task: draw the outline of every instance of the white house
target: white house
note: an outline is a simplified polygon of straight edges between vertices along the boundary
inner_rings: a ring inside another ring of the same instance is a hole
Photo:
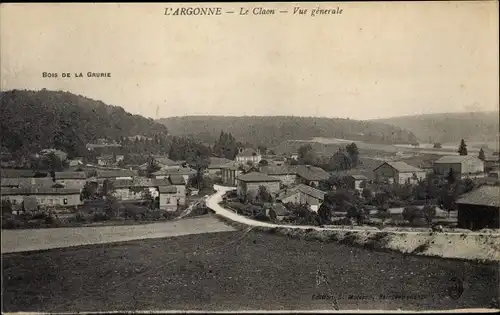
[[[474,156],[467,155],[463,156],[457,155],[451,156],[444,156],[434,162],[434,172],[439,175],[448,175],[451,169],[454,173],[462,178],[467,177],[484,177],[485,167],[484,162],[480,159]]]
[[[262,157],[259,151],[260,150],[255,150],[251,148],[240,148],[238,153],[236,156],[236,161],[242,163],[240,164],[245,164],[249,162],[256,164],[262,159]]]

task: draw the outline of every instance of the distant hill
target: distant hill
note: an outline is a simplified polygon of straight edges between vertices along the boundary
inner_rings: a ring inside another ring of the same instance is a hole
[[[375,143],[388,143],[409,144],[416,141],[416,136],[406,130],[379,122],[361,121],[346,119],[285,116],[273,116],[269,117],[253,116],[234,117],[230,116],[184,116],[159,119],[158,122],[166,125],[172,135],[192,135],[201,139],[206,142],[213,142],[218,139],[221,131],[229,132],[239,141],[255,145],[275,146],[286,140],[308,140],[314,137],[329,137],[363,141]]]
[[[448,143],[458,143],[462,138],[469,142],[493,142],[498,141],[499,127],[499,112],[492,112],[445,113],[439,114],[429,114],[413,116],[405,116],[374,120],[374,122],[380,122],[390,124],[398,127],[405,128],[414,133],[421,142],[435,143],[433,142]]]
[[[3,149],[7,149],[11,152],[35,152],[44,148],[55,148],[63,150],[72,155],[84,155],[86,143],[93,142],[100,138],[105,138],[118,141],[122,137],[138,135],[151,136],[155,134],[167,134],[166,127],[142,116],[130,114],[120,107],[107,105],[100,101],[93,100],[86,97],[65,92],[43,90],[39,91],[17,90],[0,92],[0,143]]]

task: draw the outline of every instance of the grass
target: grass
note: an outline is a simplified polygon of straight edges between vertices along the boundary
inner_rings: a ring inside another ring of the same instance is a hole
[[[3,312],[44,311],[48,312],[77,311],[192,309],[198,310],[315,309],[331,309],[331,300],[313,300],[311,296],[320,294],[337,295],[340,309],[398,309],[409,310],[461,308],[470,307],[489,307],[492,300],[498,296],[498,266],[389,253],[382,253],[330,243],[312,242],[252,231],[247,234],[239,231],[100,245],[26,253],[2,255],[4,288],[3,293]],[[447,291],[454,276],[464,281],[465,293],[457,300],[449,299]],[[316,285],[316,276],[319,269],[331,282],[332,292],[324,285]],[[416,299],[381,299],[380,295],[390,296],[405,294],[421,297]],[[365,299],[348,299],[353,295],[366,295]]]

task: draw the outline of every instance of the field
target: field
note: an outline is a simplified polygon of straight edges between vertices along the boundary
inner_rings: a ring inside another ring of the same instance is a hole
[[[497,284],[499,279],[498,265],[481,265],[476,263],[371,251],[339,244],[300,240],[266,233],[237,231],[138,241],[36,252],[3,255],[3,312],[21,311],[72,312],[119,310],[171,310],[192,309],[196,310],[319,309],[333,310],[333,299],[315,299],[320,295],[335,296],[340,310],[353,309],[400,309],[404,310],[478,308],[495,306],[499,291]],[[462,279],[463,294],[452,289],[454,278]],[[318,270],[325,276],[318,278]],[[329,281],[329,288],[323,280]]]

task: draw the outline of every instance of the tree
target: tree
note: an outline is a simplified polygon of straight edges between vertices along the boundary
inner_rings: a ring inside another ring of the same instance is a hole
[[[259,186],[257,194],[257,198],[260,202],[264,203],[268,203],[273,201],[273,198],[271,194],[270,194],[265,186]]]
[[[461,139],[461,140],[458,151],[459,155],[463,156],[468,155],[467,146],[464,140],[465,139]]]
[[[202,149],[203,148],[197,147],[199,148],[194,149],[188,157],[187,162],[189,165],[195,169],[197,173],[196,175],[197,177],[198,189],[200,189],[200,182],[202,181],[203,175],[204,170],[207,169],[209,164],[210,164],[210,160],[207,151]]]
[[[441,149],[442,148],[442,144],[440,143],[434,143],[434,144],[433,148],[437,149]]]
[[[160,170],[161,168],[156,160],[156,159],[151,156],[148,158],[146,171],[149,178],[152,174]]]
[[[213,151],[214,155],[218,157],[226,158],[232,160],[236,157],[238,149],[238,144],[236,140],[231,133],[226,133],[223,131],[221,131],[218,141],[214,144]]]
[[[154,207],[154,199],[149,189],[144,189],[142,192],[142,198],[146,203],[146,204],[149,209],[153,209]]]
[[[372,196],[373,198],[372,190],[368,188],[363,188],[362,193],[363,198],[365,198],[367,200],[371,200]]]
[[[331,219],[331,211],[329,207],[324,203],[323,203],[318,210],[318,215],[320,219],[322,224],[324,224],[330,221]]]
[[[449,184],[454,183],[456,180],[456,178],[454,170],[451,167],[450,169],[447,176],[447,180]]]
[[[57,155],[52,152],[50,152],[42,157],[41,162],[43,168],[49,171],[50,174],[53,179],[54,182],[55,180],[55,172],[59,172],[63,170],[64,166],[62,161]]]
[[[436,207],[431,205],[425,205],[422,210],[424,217],[424,218],[429,226],[432,224],[432,221],[436,215]]]
[[[112,194],[114,191],[114,187],[113,182],[107,179],[103,182],[101,189],[101,194],[100,192],[101,197],[105,198],[106,199],[112,196]]]
[[[385,225],[386,221],[390,219],[391,217],[391,215],[388,209],[381,207],[383,208],[379,208],[377,213],[377,217],[382,221],[382,225]]]
[[[81,192],[81,199],[82,201],[92,199],[96,196],[97,192],[96,189],[96,185],[90,182],[86,182]]]
[[[346,150],[350,157],[352,165],[352,167],[356,167],[358,165],[359,161],[359,151],[357,146],[354,142],[346,146]]]
[[[107,216],[108,218],[112,218],[118,216],[119,206],[117,199],[113,196],[108,196],[106,199],[106,201],[104,207],[104,212]]]
[[[479,152],[478,158],[484,161],[486,157],[485,158],[485,153],[482,147]]]
[[[258,165],[262,167],[263,166],[268,166],[269,164],[270,163],[266,160],[263,159],[259,161]]]
[[[316,163],[317,157],[310,143],[305,145],[302,145],[298,150],[298,160],[299,164],[304,164],[315,165]]]
[[[365,215],[362,210],[355,206],[350,206],[347,212],[347,213],[346,217],[349,218],[355,219],[356,220],[358,225],[361,225],[363,220],[365,219]]]
[[[269,212],[268,214],[269,218],[273,221],[276,221],[277,217],[277,215],[274,209],[272,207],[270,210],[269,208]]]
[[[2,198],[1,203],[1,213],[2,215],[7,214],[11,214],[13,209],[12,210],[12,205],[10,201],[11,200],[3,200]]]
[[[409,222],[409,223],[413,223],[416,220],[424,217],[422,210],[417,207],[413,206],[409,206],[404,208],[402,213],[403,219]]]

